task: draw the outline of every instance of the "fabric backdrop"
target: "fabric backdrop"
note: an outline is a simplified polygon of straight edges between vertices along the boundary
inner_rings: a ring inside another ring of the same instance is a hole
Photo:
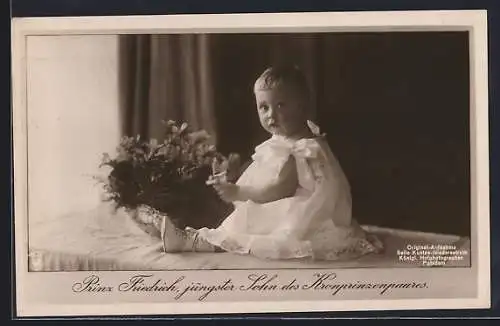
[[[204,128],[211,133],[215,133],[216,125],[214,114],[212,87],[213,79],[211,69],[211,41],[208,35],[139,35],[135,36],[122,36],[120,45],[122,57],[121,63],[123,100],[123,116],[122,125],[124,133],[129,135],[140,134],[146,137],[160,138],[162,125],[159,121],[164,120],[188,121],[194,129]]]

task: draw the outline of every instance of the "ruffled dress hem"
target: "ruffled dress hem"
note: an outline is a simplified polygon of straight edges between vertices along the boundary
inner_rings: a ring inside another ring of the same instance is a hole
[[[344,242],[340,246],[336,240],[333,246],[324,247],[328,242],[305,240],[299,240],[265,236],[241,234],[233,234],[224,230],[203,228],[196,231],[199,237],[213,245],[220,248],[224,251],[242,255],[251,255],[262,259],[273,260],[303,259],[324,260],[329,261],[336,260],[355,259],[370,254],[376,254],[381,253],[384,249],[382,242],[375,236],[367,233],[359,227],[354,226],[344,232],[341,238],[336,239]]]

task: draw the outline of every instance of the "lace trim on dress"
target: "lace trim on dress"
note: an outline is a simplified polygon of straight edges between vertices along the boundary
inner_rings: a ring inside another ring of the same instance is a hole
[[[242,237],[238,235],[229,235],[217,232],[212,232],[204,233],[203,229],[198,231],[200,236],[213,245],[217,246],[226,251],[239,254],[250,254],[259,258],[272,260],[287,259],[312,258],[318,260],[330,260],[353,259],[369,254],[382,252],[383,246],[379,240],[364,233],[361,235],[359,230],[351,228],[341,237],[344,242],[342,246],[330,245],[328,239],[322,239],[316,236],[314,245],[309,241],[295,241],[285,240],[281,241],[268,237],[251,236],[251,243],[247,246],[237,239]]]
[[[338,231],[336,235],[329,233],[327,229],[319,230],[314,237],[314,259],[323,260],[334,260],[351,259],[374,253],[380,253],[384,248],[382,242],[377,238],[364,231],[357,223],[353,223],[349,228],[337,228]],[[338,239],[332,243],[332,235],[337,237]]]
[[[199,235],[207,241],[214,245],[219,247],[226,251],[239,254],[249,254],[264,259],[283,259],[300,258],[312,256],[313,254],[309,241],[292,241],[284,239],[277,239],[274,237],[268,236],[246,235],[232,234],[219,230],[212,230],[204,228],[197,231]]]

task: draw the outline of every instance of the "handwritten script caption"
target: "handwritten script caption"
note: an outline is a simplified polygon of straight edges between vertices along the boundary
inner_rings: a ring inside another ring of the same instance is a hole
[[[87,293],[102,294],[118,292],[139,294],[144,293],[162,293],[172,296],[176,301],[186,297],[195,296],[197,300],[202,301],[217,293],[240,292],[282,292],[305,291],[325,291],[334,296],[350,291],[373,291],[380,295],[385,295],[395,290],[411,290],[428,288],[428,284],[424,282],[407,281],[399,282],[377,282],[355,281],[345,282],[339,280],[336,273],[325,273],[314,273],[310,279],[301,281],[296,278],[280,278],[279,274],[255,273],[249,274],[245,280],[237,282],[230,278],[225,279],[213,284],[205,283],[201,281],[191,280],[185,276],[179,276],[171,280],[156,277],[154,274],[136,274],[126,280],[111,284],[103,282],[98,275],[90,275],[72,285],[72,292],[82,294]]]

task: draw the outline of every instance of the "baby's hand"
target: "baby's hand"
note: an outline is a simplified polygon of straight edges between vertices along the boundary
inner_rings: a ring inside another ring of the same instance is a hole
[[[207,185],[214,185],[224,183],[228,182],[227,181],[227,176],[225,172],[215,175],[211,175],[206,182]]]
[[[238,185],[231,183],[218,183],[213,185],[215,189],[219,195],[224,201],[228,202],[232,202],[240,200],[240,188]]]

